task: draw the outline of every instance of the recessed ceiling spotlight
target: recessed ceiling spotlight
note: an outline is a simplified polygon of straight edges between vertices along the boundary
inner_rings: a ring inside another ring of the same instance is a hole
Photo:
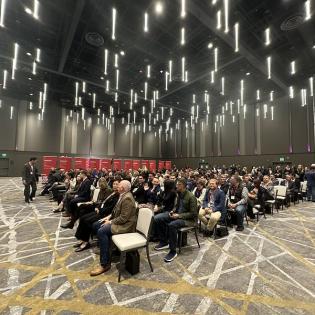
[[[31,56],[31,53],[29,52],[27,52],[26,55]]]
[[[29,76],[28,80],[32,80],[31,76],[30,78]]]
[[[252,73],[249,72],[247,72],[246,75],[248,76]]]
[[[30,15],[33,15],[33,12],[30,8],[26,7],[25,8],[25,12]]]
[[[315,49],[315,43],[312,48]]]
[[[33,96],[33,93],[28,94],[31,96]]]
[[[156,14],[160,15],[161,13],[162,15],[163,9],[163,4],[159,1],[158,1],[155,6],[155,10]]]
[[[160,73],[163,73],[163,70],[160,70]]]
[[[120,55],[125,56],[125,52],[124,51],[120,51]]]
[[[99,78],[102,80],[104,80],[104,77],[102,76]]]
[[[213,43],[211,41],[208,45],[208,48],[211,49],[213,48]]]

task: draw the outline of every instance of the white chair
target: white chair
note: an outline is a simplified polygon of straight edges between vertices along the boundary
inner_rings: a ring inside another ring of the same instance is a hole
[[[92,198],[92,202],[95,203],[97,202],[99,193],[100,193],[100,189],[99,188],[95,188],[97,189],[94,189]],[[77,206],[79,207],[83,204],[85,204],[83,201],[82,203],[78,203]]]
[[[267,199],[265,203],[271,206],[271,214],[273,217],[275,202],[276,204],[277,194],[278,193],[277,190],[274,189],[275,194],[274,199],[268,200]],[[279,212],[278,208],[276,208],[277,210],[277,212]]]
[[[305,182],[301,182],[300,192],[299,190],[298,194],[298,197],[301,198],[302,202],[304,201],[304,198],[307,198],[307,181],[303,181]]]
[[[116,246],[120,252],[120,264],[119,269],[118,282],[120,282],[121,274],[122,270],[123,260],[127,252],[134,251],[142,248],[146,248],[146,252],[148,261],[152,272],[153,272],[153,268],[151,262],[149,254],[149,241],[153,220],[153,214],[152,209],[144,208],[139,209],[136,229],[136,233],[129,233],[114,235],[112,237],[112,241]]]
[[[276,193],[276,198],[275,200],[280,202],[281,203],[282,209],[284,204],[287,199],[287,188],[284,186],[280,185],[278,186],[274,186],[274,190]]]

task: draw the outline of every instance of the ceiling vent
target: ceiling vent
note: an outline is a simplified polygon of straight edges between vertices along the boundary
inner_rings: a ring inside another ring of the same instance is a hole
[[[85,38],[86,42],[92,46],[96,47],[100,47],[103,46],[104,42],[104,38],[98,33],[96,32],[88,32],[87,34],[86,32]]]
[[[282,23],[280,27],[281,30],[284,31],[289,31],[298,28],[304,21],[304,15],[300,13],[297,13],[286,18]]]

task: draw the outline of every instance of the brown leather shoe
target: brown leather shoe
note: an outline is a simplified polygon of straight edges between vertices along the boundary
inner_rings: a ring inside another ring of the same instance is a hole
[[[109,264],[105,266],[99,266],[90,272],[90,276],[97,276],[110,270],[111,268],[111,264]]]

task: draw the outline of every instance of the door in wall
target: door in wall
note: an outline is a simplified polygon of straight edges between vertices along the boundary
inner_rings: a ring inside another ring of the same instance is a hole
[[[1,159],[0,160],[0,177],[7,177],[9,174],[9,159],[3,158]]]

